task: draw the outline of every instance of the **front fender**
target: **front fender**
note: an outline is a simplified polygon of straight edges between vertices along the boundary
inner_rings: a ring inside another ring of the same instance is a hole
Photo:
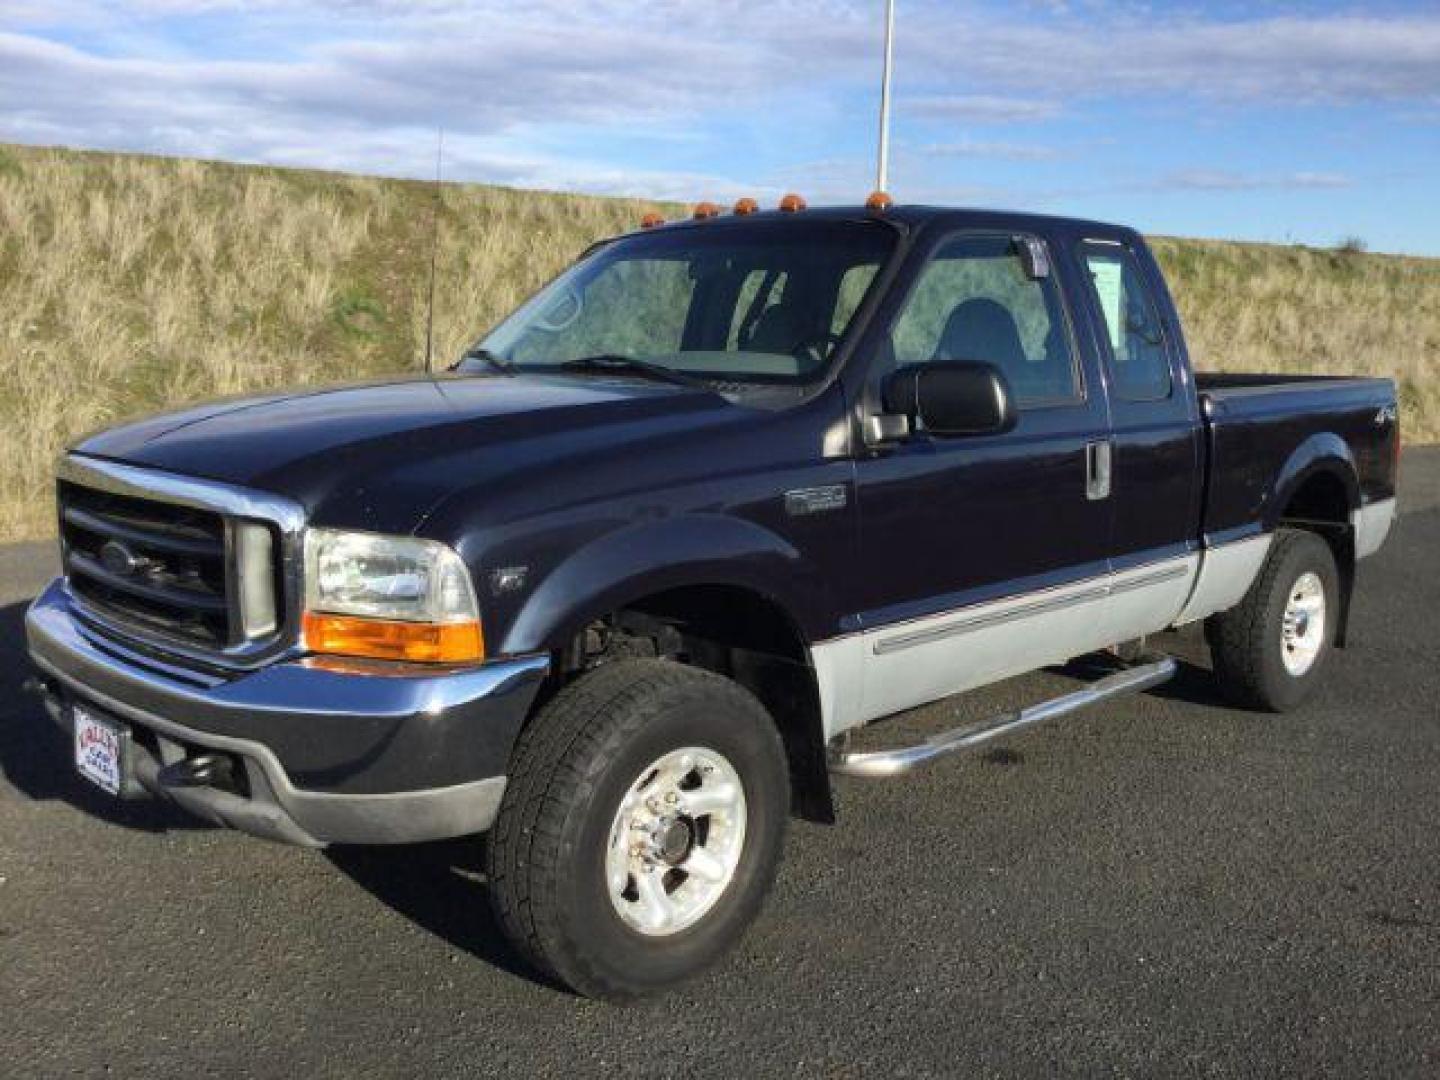
[[[607,534],[574,552],[539,583],[509,628],[501,649],[502,654],[521,654],[565,647],[588,623],[649,595],[689,585],[727,585],[748,588],[781,606],[811,641],[816,627],[835,618],[831,595],[817,571],[788,540],[751,521],[721,514],[690,514],[628,525]]]
[[[1321,473],[1330,474],[1343,485],[1351,511],[1359,507],[1361,501],[1357,467],[1350,449],[1344,439],[1330,431],[1311,435],[1295,449],[1280,470],[1262,510],[1261,519],[1267,533],[1277,527],[1281,515],[1293,496],[1312,477]]]

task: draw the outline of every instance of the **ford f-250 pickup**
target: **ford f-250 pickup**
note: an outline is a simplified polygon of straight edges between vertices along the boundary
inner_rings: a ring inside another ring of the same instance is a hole
[[[79,441],[60,461],[57,490],[63,571],[27,613],[28,644],[50,713],[72,736],[78,771],[119,798],[156,793],[209,820],[257,835],[304,845],[397,843],[487,833],[488,888],[502,926],[531,963],[587,995],[622,999],[668,987],[717,958],[754,917],[775,871],[788,814],[831,820],[831,775],[882,776],[1168,677],[1174,662],[1140,647],[1146,636],[1203,619],[1221,686],[1242,705],[1287,710],[1311,695],[1345,633],[1357,562],[1380,547],[1393,519],[1400,438],[1395,390],[1389,380],[1195,374],[1158,264],[1135,231],[1081,220],[878,204],[863,208],[740,213],[651,226],[597,245],[441,374],[228,401],[132,423]],[[996,680],[1110,649],[1108,673],[1065,696],[912,746],[857,754],[845,742],[857,726]]]

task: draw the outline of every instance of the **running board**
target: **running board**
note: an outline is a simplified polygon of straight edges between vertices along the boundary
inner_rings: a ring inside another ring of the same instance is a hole
[[[1123,695],[1137,693],[1168,681],[1177,671],[1176,661],[1168,657],[1152,657],[1142,663],[1130,666],[1071,693],[1038,703],[980,724],[940,733],[917,745],[882,751],[859,753],[832,752],[829,759],[829,771],[843,775],[868,778],[879,778],[903,775],[943,755],[972,748],[1035,725]]]

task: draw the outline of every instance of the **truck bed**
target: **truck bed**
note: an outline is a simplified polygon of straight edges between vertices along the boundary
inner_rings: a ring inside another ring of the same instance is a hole
[[[1312,374],[1207,372],[1195,371],[1194,378],[1197,390],[1201,394],[1216,392],[1227,396],[1236,392],[1267,392],[1280,388],[1299,389],[1310,388],[1315,389],[1347,383],[1386,383],[1388,380],[1342,375],[1316,375]]]
[[[1352,462],[1360,491],[1349,494],[1353,502],[1365,503],[1394,496],[1394,459],[1400,433],[1394,418],[1396,387],[1390,379],[1316,375],[1204,373],[1194,373],[1205,425],[1206,454],[1209,464],[1201,527],[1207,544],[1223,543],[1272,526],[1283,513],[1295,473],[1326,457]]]

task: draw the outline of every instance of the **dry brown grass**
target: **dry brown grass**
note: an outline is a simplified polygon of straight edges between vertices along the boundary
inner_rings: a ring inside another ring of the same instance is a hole
[[[0,146],[0,454],[0,540],[51,532],[50,472],[59,447],[86,431],[130,416],[217,395],[371,375],[421,366],[433,191],[423,183],[144,157]],[[436,356],[449,357],[597,238],[631,227],[644,208],[634,202],[453,185],[444,191],[436,303]]]
[[[1379,375],[1397,380],[1404,436],[1407,442],[1440,442],[1440,260],[1368,254],[1350,251],[1162,238],[1151,242],[1175,293],[1195,363],[1204,370]]]
[[[422,363],[432,191],[415,182],[132,156],[0,146],[0,516],[0,540],[51,532],[50,471],[58,448],[85,431],[139,413],[221,394],[415,369]],[[1379,372],[1400,378],[1409,439],[1440,439],[1440,261],[1164,239],[1156,247],[1175,283],[1197,358],[1209,368]],[[633,226],[644,207],[638,202],[447,184],[444,196],[436,302],[436,356],[449,358],[595,239]]]

